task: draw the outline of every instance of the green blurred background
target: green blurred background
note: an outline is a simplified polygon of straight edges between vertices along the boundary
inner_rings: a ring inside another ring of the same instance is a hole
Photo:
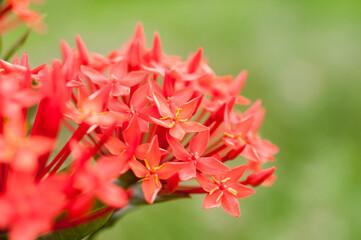
[[[361,106],[361,1],[322,1],[306,0],[242,1],[238,0],[206,1],[176,1],[58,0],[49,0],[37,9],[47,15],[45,19],[48,29],[46,34],[32,34],[22,50],[28,50],[30,62],[32,67],[60,56],[58,41],[64,38],[74,46],[74,35],[80,34],[91,51],[107,54],[112,48],[118,48],[131,37],[136,23],[142,21],[150,45],[154,31],[160,32],[165,52],[169,54],[180,55],[184,58],[201,46],[211,66],[218,75],[237,74],[244,69],[249,70],[249,77],[242,94],[253,100],[261,98],[267,110],[266,119],[262,128],[263,137],[271,140],[281,148],[276,162],[278,180],[272,188],[257,188],[257,194],[240,201],[242,215],[240,219],[228,215],[221,209],[203,211],[202,206],[202,197],[143,207],[129,214],[113,228],[102,233],[98,239],[198,239],[282,240],[327,239],[361,239]]]

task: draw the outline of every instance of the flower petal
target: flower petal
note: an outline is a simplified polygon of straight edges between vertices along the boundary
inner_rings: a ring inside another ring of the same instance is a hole
[[[190,146],[189,144],[190,149],[190,152],[195,154],[196,153],[199,155],[197,156],[202,156],[207,147],[209,140],[209,131],[203,131],[199,133],[190,140]]]
[[[198,102],[201,97],[197,97],[179,107],[181,108],[181,112],[180,110],[179,115],[180,119],[185,120],[190,120],[194,114],[198,106]]]
[[[196,179],[203,189],[207,191],[208,192],[210,192],[215,188],[219,186],[216,184],[208,178],[203,175],[199,173],[196,174]]]
[[[177,173],[187,165],[187,163],[179,162],[166,162],[165,165],[155,172],[158,174],[158,175],[160,179],[168,179],[173,176],[173,175]]]
[[[180,160],[186,160],[191,157],[191,155],[177,140],[168,134],[166,136],[168,143],[172,150],[176,158]]]
[[[238,199],[246,198],[246,197],[250,196],[256,192],[255,190],[251,188],[246,186],[239,183],[235,183],[230,185],[229,186],[229,187],[237,191],[237,193],[235,197]]]
[[[130,87],[134,86],[138,84],[144,80],[145,80],[148,75],[148,72],[144,71],[133,71],[128,74],[122,79],[119,81],[126,86]]]
[[[211,157],[203,157],[198,159],[197,158],[197,163],[196,165],[198,170],[199,170],[203,173],[212,175],[217,174],[223,174],[229,171],[230,169],[225,165],[221,162],[216,159],[217,158]]]
[[[209,130],[209,128],[197,122],[184,122],[179,124],[181,125],[181,126],[184,131],[188,133],[191,133],[205,131]]]
[[[130,113],[130,110],[128,106],[117,98],[113,97],[110,97],[109,99],[108,108],[112,111],[114,112],[125,113],[127,114]]]
[[[79,57],[81,60],[81,64],[83,65],[87,65],[89,62],[89,53],[85,44],[79,35],[76,35],[76,44],[78,49]]]
[[[135,150],[141,139],[141,135],[140,128],[137,115],[133,115],[126,129],[124,130],[123,131],[123,136],[125,141],[129,146]]]
[[[226,191],[224,191],[224,195],[222,197],[222,206],[226,212],[236,217],[240,217],[241,213],[240,214],[239,204],[237,200],[233,195]]]
[[[276,168],[274,167],[272,167],[270,168],[258,171],[255,172],[249,175],[246,180],[242,182],[242,184],[254,186],[258,186],[261,184],[271,176],[273,176],[272,175]]]
[[[179,174],[179,179],[180,177],[181,181],[187,181],[191,179],[196,177],[196,169],[195,165],[193,161],[190,161],[185,164],[187,164],[184,168],[180,170],[178,174]]]
[[[241,133],[242,134],[241,137],[246,136],[251,129],[254,123],[255,118],[252,116],[251,116],[244,119],[236,125],[235,129],[237,133]]]
[[[185,132],[181,126],[179,125],[181,124],[175,123],[173,127],[169,129],[169,134],[173,137],[179,140],[182,140],[185,134]]]
[[[241,153],[242,156],[249,160],[253,161],[258,162],[260,161],[260,157],[255,148],[249,144],[246,144],[246,146],[242,152]]]
[[[117,156],[104,156],[100,158],[99,158],[96,163],[96,171],[101,178],[105,180],[110,180],[108,181],[115,179],[120,175],[128,170],[129,168],[127,159]]]
[[[130,101],[130,105],[137,109],[145,107],[148,102],[148,100],[146,97],[149,90],[149,86],[147,84],[145,85],[140,86],[142,87],[136,88],[138,89],[134,92]]]
[[[204,199],[203,202],[203,208],[206,209],[216,208],[220,206],[221,205],[221,201],[220,199],[217,201],[218,198],[222,192],[221,190],[217,190],[211,194],[207,194]],[[222,195],[221,198],[223,197]]]
[[[150,175],[148,180],[143,181],[142,184],[142,188],[145,199],[149,204],[152,204],[155,200],[156,197],[162,186],[159,180],[157,185],[157,179],[156,181],[155,175]]]
[[[236,182],[242,177],[245,172],[247,168],[246,164],[232,169],[223,177],[225,178],[229,178],[227,177],[231,178],[232,183],[233,182]]]
[[[257,112],[260,107],[262,102],[261,100],[258,100],[254,102],[251,107],[248,108],[243,114],[244,117],[252,115]]]
[[[246,81],[248,73],[246,72],[248,71],[242,71],[235,79],[231,86],[230,85],[229,91],[230,95],[239,95]]]
[[[122,141],[117,138],[110,136],[106,142],[104,144],[105,148],[112,154],[115,155],[119,155],[123,153],[126,148],[126,146]],[[96,137],[98,140],[101,139],[102,135],[100,134],[96,134]]]
[[[195,54],[189,60],[189,62],[187,70],[188,73],[194,73],[198,68],[200,64],[202,59],[202,55],[203,53],[202,48],[199,48]]]
[[[146,176],[149,172],[149,170],[142,164],[137,160],[136,159],[133,159],[129,160],[129,165],[133,172],[138,178],[142,178]]]
[[[171,126],[172,121],[168,119],[166,120],[160,120],[151,116],[148,116],[148,117],[150,120],[152,122],[165,128],[169,128],[170,124]]]
[[[128,204],[128,199],[127,195],[124,190],[120,187],[116,185],[109,183],[107,184],[100,184],[97,189],[96,192],[97,197],[103,202],[112,207],[118,208],[122,208]]]
[[[169,107],[167,100],[161,95],[156,92],[153,92],[153,98],[155,102],[159,112],[162,117],[173,116],[173,115]]]
[[[175,104],[175,105],[180,106],[185,102],[189,101],[189,100],[192,96],[194,92],[193,88],[191,87],[188,87],[181,89],[175,92],[173,96],[172,102],[176,103]]]
[[[122,96],[126,96],[130,94],[130,88],[126,86],[124,86],[118,83],[114,83],[112,86],[112,95],[115,97]]]
[[[158,167],[158,166],[160,162],[161,154],[159,149],[158,136],[156,136],[158,135],[154,136],[151,142],[146,156],[146,160],[148,161],[150,167]]]
[[[114,78],[118,80],[122,79],[127,73],[128,69],[127,62],[125,61],[120,61],[112,65],[112,66],[109,71],[109,76],[110,78]]]
[[[162,56],[162,47],[160,37],[158,32],[155,32],[153,40],[153,43],[151,51],[152,51],[152,54],[154,61],[159,62]]]
[[[82,65],[84,66],[81,66],[81,70],[83,74],[91,80],[94,84],[101,85],[105,85],[109,83],[109,81],[107,77],[106,77],[101,73],[94,69],[90,67],[86,66]]]

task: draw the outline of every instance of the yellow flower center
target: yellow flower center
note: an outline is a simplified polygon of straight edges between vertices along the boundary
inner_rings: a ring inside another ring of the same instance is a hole
[[[168,127],[168,128],[172,128],[175,124],[175,123],[180,122],[185,122],[189,120],[190,119],[180,119],[180,112],[182,109],[183,108],[178,108],[177,107],[176,112],[175,118],[171,118],[173,117],[169,115],[165,117],[159,118],[162,120],[172,119],[172,121]]]

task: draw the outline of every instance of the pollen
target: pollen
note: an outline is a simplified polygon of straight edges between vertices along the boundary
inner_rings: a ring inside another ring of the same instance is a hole
[[[111,74],[109,78],[113,81],[116,81],[117,79],[117,77],[113,74]]]
[[[220,182],[212,176],[211,175],[211,179],[217,184],[220,184]]]
[[[148,163],[146,163],[146,165],[149,171],[153,174],[158,170],[162,168],[165,164],[166,163],[164,163],[157,167],[152,167],[151,170]]]
[[[223,190],[219,195],[216,200],[216,202],[219,202],[221,199],[224,193],[223,194]]]
[[[149,180],[149,178],[145,177],[147,178],[143,178],[137,181],[138,183]]]
[[[175,121],[178,121],[180,117],[180,111],[183,109],[181,108],[177,108],[176,110],[176,114]]]
[[[155,181],[157,186],[159,187],[160,185],[159,178],[157,174],[155,176]]]
[[[131,114],[135,114],[135,110],[133,105],[130,105],[130,110]]]
[[[224,179],[220,182],[224,183],[232,179],[229,177]]]
[[[210,191],[209,194],[210,195],[214,193],[215,191],[219,190],[219,187],[216,187]]]
[[[160,118],[161,120],[165,120],[173,118],[169,115],[168,116]]]
[[[172,128],[175,124],[174,120],[168,127],[168,128]]]
[[[226,132],[224,132],[224,135],[230,138],[234,138],[234,135],[230,133]]]
[[[119,157],[123,155],[126,151],[125,148],[119,155]],[[133,154],[133,158],[135,158],[135,156]]]
[[[155,167],[152,169],[158,170],[162,168],[165,164],[166,163],[161,164],[160,166],[156,167]]]
[[[151,169],[146,159],[144,159],[145,164],[147,169],[150,170],[151,170]]]
[[[237,196],[237,191],[236,190],[232,188],[229,188],[227,189],[232,195]]]
[[[241,132],[237,134],[234,134],[236,135],[226,132],[224,132],[224,134],[225,136],[233,139],[237,139],[241,142],[245,142],[245,141],[242,137],[241,138],[242,134]]]
[[[241,138],[242,134],[241,132],[235,135],[227,132],[224,132],[224,135],[230,138]]]

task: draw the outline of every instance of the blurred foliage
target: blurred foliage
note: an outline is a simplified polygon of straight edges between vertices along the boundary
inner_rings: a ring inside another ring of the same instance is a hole
[[[172,239],[176,240],[187,239],[295,240],[314,239],[322,240],[361,239],[361,173],[361,150],[360,146],[361,132],[361,72],[361,1],[325,1],[297,0],[251,1],[238,0],[208,1],[173,0],[164,1],[70,0],[56,1],[49,0],[38,9],[46,14],[47,34],[41,35],[33,34],[22,49],[28,51],[30,62],[33,66],[60,56],[59,39],[67,39],[74,47],[74,35],[80,33],[90,50],[104,54],[120,46],[131,37],[135,23],[142,20],[150,44],[154,30],[160,32],[166,53],[185,57],[202,46],[211,66],[219,75],[230,74],[235,75],[244,68],[250,72],[243,94],[253,100],[262,98],[267,114],[262,130],[263,136],[271,140],[281,148],[276,163],[278,180],[272,188],[259,188],[256,195],[240,201],[242,217],[237,219],[228,215],[221,209],[203,211],[202,206],[202,197],[197,196],[192,200],[181,200],[144,207],[133,212],[117,223],[115,227],[100,234],[98,239]],[[16,32],[3,41],[15,38]]]

